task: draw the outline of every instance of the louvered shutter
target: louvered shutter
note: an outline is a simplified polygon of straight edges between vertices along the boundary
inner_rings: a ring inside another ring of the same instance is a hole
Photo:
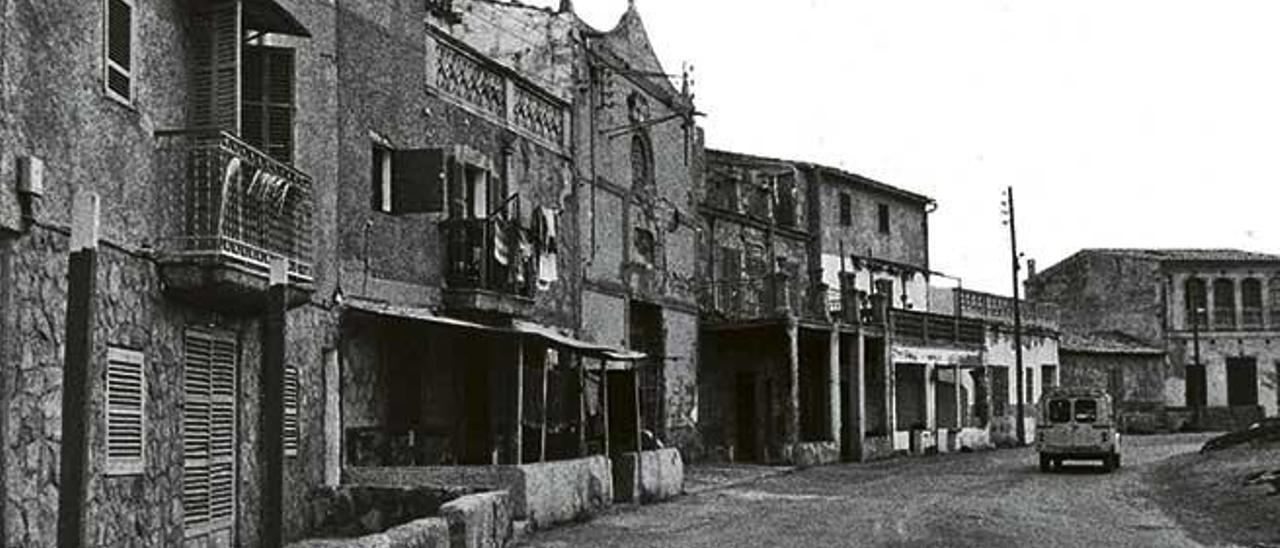
[[[193,17],[194,29],[192,46],[191,113],[193,126],[203,128],[212,127],[236,134],[240,132],[240,108],[241,90],[240,73],[242,49],[241,4],[237,1],[210,3]]]
[[[284,454],[289,457],[298,455],[299,439],[299,372],[296,367],[286,366],[284,370],[284,411],[283,440]]]
[[[243,89],[242,110],[242,135],[245,141],[285,164],[293,162],[294,75],[295,66],[294,49],[270,46],[249,45],[244,47],[242,70]]]
[[[392,153],[392,182],[393,210],[398,213],[443,212],[446,177],[446,159],[443,149],[422,149],[420,150],[397,150]]]
[[[133,33],[133,3],[127,0],[106,0],[105,50],[106,88],[112,94],[126,102],[132,101]]]
[[[106,424],[106,473],[110,475],[141,474],[145,465],[146,424],[145,405],[146,384],[145,379],[144,357],[140,352],[109,347],[105,374]]]
[[[230,334],[209,332],[201,330],[188,330],[185,339],[183,432],[184,448],[183,509],[185,526],[189,534],[229,527],[233,521],[235,505],[235,473],[237,344]]]

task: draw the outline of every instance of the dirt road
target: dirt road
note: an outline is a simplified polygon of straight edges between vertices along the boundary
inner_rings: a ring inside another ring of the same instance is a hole
[[[1109,474],[1091,464],[1082,463],[1051,475],[1038,472],[1034,451],[1023,449],[902,459],[868,464],[819,467],[641,508],[619,508],[588,523],[535,534],[525,545],[545,548],[575,546],[614,547],[831,546],[1162,546],[1198,546],[1146,496],[1152,463],[1182,452],[1195,451],[1206,437],[1198,434],[1125,438],[1123,469]]]

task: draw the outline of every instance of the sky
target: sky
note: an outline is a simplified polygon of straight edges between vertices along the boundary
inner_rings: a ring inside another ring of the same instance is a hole
[[[1086,247],[1228,247],[1280,253],[1275,183],[1280,180],[1280,124],[1280,3],[1269,0],[1091,0],[1047,1],[947,0],[635,0],[657,53],[668,73],[678,73],[685,62],[693,64],[696,100],[709,147],[829,164],[935,198],[939,207],[930,217],[931,268],[961,278],[965,287],[1006,294],[1011,291],[1009,234],[1000,209],[1005,188],[1014,187],[1019,252],[1043,269]],[[627,0],[575,0],[575,12],[598,29],[610,29],[626,8]],[[528,0],[535,5],[558,5],[558,0]]]

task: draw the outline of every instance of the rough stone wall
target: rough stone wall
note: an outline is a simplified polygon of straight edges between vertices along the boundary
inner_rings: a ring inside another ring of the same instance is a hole
[[[508,165],[508,192],[520,194],[511,210],[520,212],[520,225],[530,229],[535,206],[561,209],[558,234],[560,278],[548,291],[537,291],[534,316],[538,321],[565,327],[574,326],[578,279],[573,265],[579,264],[575,202],[566,158],[522,137],[514,137],[508,150],[505,143],[514,133],[426,89],[427,35],[424,3],[393,4],[370,0],[342,3],[339,12],[340,39],[339,50],[340,153],[338,215],[338,254],[341,258],[344,292],[415,304],[436,305],[444,282],[445,255],[439,223],[447,217],[444,213],[391,215],[372,210],[372,132],[387,140],[393,149],[450,148],[461,145],[478,152],[493,163],[495,182]],[[366,276],[376,283],[365,283]]]
[[[1155,260],[1124,255],[1083,251],[1040,273],[1026,282],[1028,300],[1048,302],[1058,305],[1060,312],[1060,326],[1063,332],[1084,333],[1115,330],[1149,341],[1159,341],[1163,335],[1162,321],[1164,309],[1159,263]]]
[[[699,453],[697,430],[698,410],[698,380],[696,364],[698,353],[698,319],[696,315],[666,308],[663,315],[666,354],[664,358],[665,403],[663,407],[666,414],[664,428],[668,444],[678,447],[690,458],[695,458]]]
[[[1251,357],[1256,359],[1257,373],[1257,403],[1262,407],[1264,415],[1271,417],[1280,413],[1280,351],[1268,334],[1247,334],[1233,333],[1225,337],[1220,334],[1202,333],[1200,339],[1200,362],[1205,366],[1207,404],[1211,407],[1222,407],[1228,404],[1227,385],[1227,358]],[[1169,362],[1164,379],[1164,405],[1180,407],[1186,405],[1185,386],[1185,370],[1187,364],[1194,363],[1193,341],[1187,336],[1168,340]]]
[[[929,268],[925,205],[869,186],[851,177],[835,175],[827,170],[815,175],[818,213],[810,223],[816,223],[822,254],[839,254],[842,241],[844,253],[871,257],[914,266],[923,269]],[[840,202],[839,197],[842,192],[850,195],[852,208],[852,225],[847,227],[840,224]],[[880,233],[878,222],[878,207],[881,203],[889,207],[890,229],[888,234]]]

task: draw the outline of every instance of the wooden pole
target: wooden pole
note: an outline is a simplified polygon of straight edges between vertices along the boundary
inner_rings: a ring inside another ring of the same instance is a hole
[[[578,420],[577,424],[578,436],[578,458],[586,457],[586,418],[587,414],[586,403],[585,361],[581,357],[575,355],[574,360],[577,366],[578,384],[579,389],[578,394]]]
[[[1024,414],[1025,399],[1023,361],[1022,352],[1022,332],[1020,306],[1020,289],[1019,278],[1020,262],[1017,249],[1016,230],[1016,222],[1013,191],[1011,185],[1007,190],[1008,223],[1010,231],[1012,273],[1014,326],[1014,342],[1018,409],[1016,415],[1017,421],[1016,428],[1017,438],[1020,445],[1026,445],[1026,438]]]
[[[603,447],[605,456],[610,456],[610,414],[608,392],[608,383],[606,362],[602,357],[600,360],[600,374],[601,378],[600,387],[600,394],[602,410],[604,441]]]
[[[633,498],[633,502],[637,504],[642,503],[642,465],[643,457],[642,434],[642,419],[640,380],[640,372],[638,362],[633,362],[634,409],[635,415],[635,443],[636,457]]]
[[[544,358],[541,370],[541,414],[540,437],[540,462],[545,462],[547,450],[547,421],[549,408],[548,403],[548,380],[550,361],[544,353]]]
[[[514,421],[514,431],[511,436],[514,447],[514,455],[510,461],[517,465],[523,464],[523,421],[524,415],[523,400],[524,378],[524,345],[522,336],[516,336],[516,345],[515,398]]]
[[[84,545],[85,502],[88,494],[87,473],[89,464],[88,435],[91,399],[90,373],[95,345],[94,328],[97,258],[97,248],[99,236],[99,202],[96,193],[84,193],[76,196],[72,214],[72,230],[68,271],[68,298],[65,322],[65,348],[63,374],[58,521],[58,546],[76,548]]]
[[[261,426],[262,498],[262,546],[283,546],[283,509],[284,459],[283,435],[284,409],[284,371],[286,363],[286,307],[288,274],[286,259],[277,259],[272,262],[270,272],[270,285],[267,291],[266,308],[263,319],[262,368],[260,373],[261,391]]]

